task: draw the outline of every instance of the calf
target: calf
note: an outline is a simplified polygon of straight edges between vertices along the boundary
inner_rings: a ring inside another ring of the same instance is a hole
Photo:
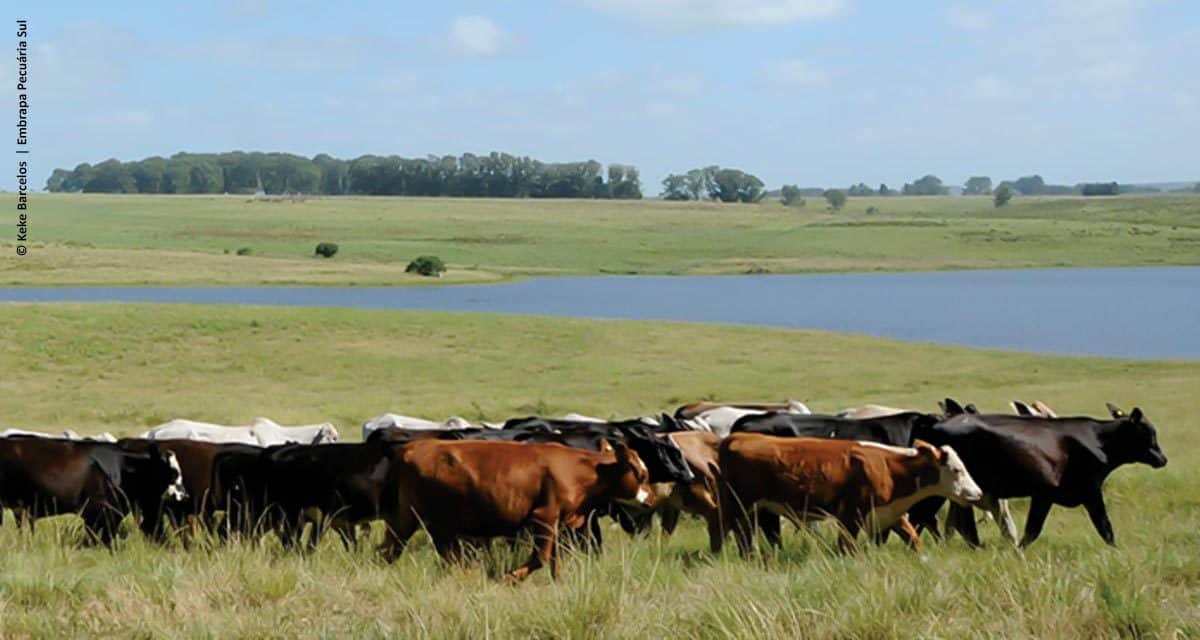
[[[923,433],[932,443],[949,445],[959,452],[988,497],[993,500],[1022,497],[1032,498],[1021,547],[1029,545],[1039,536],[1051,507],[1056,504],[1069,507],[1084,506],[1097,532],[1106,543],[1114,545],[1115,539],[1103,497],[1102,486],[1109,474],[1124,464],[1142,463],[1158,469],[1168,461],[1158,444],[1156,429],[1139,408],[1126,415],[1116,409],[1113,420],[1099,420],[1085,417],[1047,418],[1006,415],[961,415],[948,419]],[[973,545],[978,545],[978,536],[969,509],[952,517],[953,526]]]
[[[873,535],[891,528],[901,534],[915,550],[919,550],[920,539],[905,515],[911,506],[927,496],[938,495],[969,504],[983,494],[951,447],[936,448],[919,440],[914,448],[811,438],[782,438],[758,434],[743,433],[732,435],[721,443],[718,455],[722,482],[721,499],[722,528],[718,538],[709,542],[714,552],[721,549],[724,530],[733,529],[741,552],[750,552],[753,508],[762,506],[797,523],[832,516],[840,524],[839,549],[852,549],[857,532],[864,527]]]
[[[453,560],[459,556],[464,538],[513,537],[525,529],[533,534],[536,548],[528,561],[505,576],[510,580],[521,581],[533,571],[549,563],[553,577],[558,575],[558,527],[580,528],[591,511],[612,501],[652,504],[648,470],[634,451],[618,441],[611,452],[597,453],[554,445],[491,442],[420,440],[394,450],[399,509],[388,523],[389,547],[392,557],[398,555],[414,532],[423,525],[441,557]]]
[[[111,443],[34,438],[0,438],[0,505],[23,513],[31,519],[68,513],[80,514],[90,537],[111,546],[121,520],[130,513],[141,516],[140,526],[146,535],[153,535],[160,519],[164,501],[182,500],[186,495],[177,458],[169,451],[153,446],[142,452],[131,452]]]

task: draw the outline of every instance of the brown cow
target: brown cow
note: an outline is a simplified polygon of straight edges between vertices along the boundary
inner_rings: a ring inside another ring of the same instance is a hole
[[[389,551],[394,559],[417,528],[425,527],[441,557],[452,560],[459,557],[463,538],[514,537],[523,530],[532,531],[536,547],[528,562],[504,576],[518,582],[548,562],[553,576],[558,577],[557,535],[560,525],[574,530],[583,525],[588,514],[612,501],[649,505],[653,503],[646,466],[634,452],[622,443],[614,443],[612,452],[592,452],[558,445],[502,442],[421,440],[397,448],[394,453],[398,511],[388,517]]]
[[[723,526],[716,541],[709,540],[714,551],[720,551],[725,530],[733,528],[740,551],[749,553],[753,528],[750,515],[755,507],[765,508],[799,524],[809,520],[832,517],[840,523],[839,549],[852,550],[857,532],[865,527],[872,536],[891,529],[902,535],[914,550],[920,550],[919,536],[904,514],[918,501],[937,494],[965,504],[980,499],[983,494],[951,447],[936,448],[919,440],[912,449],[869,443],[811,438],[786,438],[750,433],[736,433],[723,440],[718,451],[722,480],[721,505]]]
[[[705,520],[710,533],[710,538],[719,537],[721,524],[718,500],[718,488],[716,471],[718,467],[718,448],[722,438],[712,433],[699,431],[669,433],[665,435],[680,448],[686,462],[695,475],[696,481],[691,483],[673,482],[652,484],[656,497],[654,512],[660,515],[664,532],[671,534],[675,529],[681,512],[691,513]]]

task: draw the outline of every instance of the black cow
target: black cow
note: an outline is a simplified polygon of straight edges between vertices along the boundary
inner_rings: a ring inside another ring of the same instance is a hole
[[[187,500],[169,502],[164,507],[164,512],[174,526],[179,526],[191,518],[207,528],[214,524],[216,512],[225,509],[225,496],[214,489],[214,465],[219,455],[231,452],[247,452],[255,455],[262,451],[261,447],[238,443],[221,443],[184,439],[153,440],[138,438],[126,438],[117,442],[120,447],[129,451],[144,452],[155,446],[175,454],[182,472],[183,484],[187,494]],[[160,525],[156,530],[160,538],[165,536],[167,530]]]
[[[140,452],[128,451],[113,443],[36,438],[11,437],[0,439],[0,506],[23,512],[32,521],[37,518],[68,513],[79,513],[91,538],[107,545],[112,545],[120,521],[128,514],[141,515],[140,527],[146,535],[153,536],[161,518],[164,500],[183,500],[186,496],[176,455],[153,445]]]
[[[957,415],[924,431],[917,436],[936,445],[950,445],[957,451],[973,477],[990,499],[1031,497],[1032,501],[1021,546],[1028,546],[1039,536],[1051,506],[1056,504],[1069,507],[1084,506],[1101,538],[1111,546],[1115,540],[1103,497],[1102,486],[1109,474],[1124,464],[1143,463],[1155,468],[1166,466],[1167,458],[1159,446],[1154,426],[1137,407],[1127,416],[1113,407],[1113,420],[1099,420],[1087,417],[1047,418],[1008,415]],[[952,514],[950,521],[971,545],[979,545],[970,506]]]
[[[812,437],[866,441],[905,447],[912,446],[914,431],[930,427],[942,420],[938,415],[915,412],[905,412],[896,414],[859,420],[834,416],[784,413],[771,413],[743,416],[734,423],[731,432],[748,432],[787,437]]]
[[[513,436],[497,435],[489,437],[522,442],[549,443],[556,442],[567,446],[594,451],[601,451],[601,443],[607,441],[610,445],[616,442],[623,442],[636,452],[648,469],[651,482],[694,482],[695,477],[678,447],[668,439],[659,437],[644,423],[638,419],[603,423],[530,417],[509,420],[497,434],[512,432]]]
[[[239,480],[255,506],[266,508],[259,515],[264,525],[275,530],[284,546],[290,549],[298,540],[306,522],[313,522],[314,528],[308,547],[316,547],[324,524],[337,531],[348,548],[354,543],[354,526],[392,514],[398,506],[392,469],[392,450],[401,445],[380,439],[363,443],[310,444],[292,444],[270,447],[261,451],[250,473],[243,473]]]

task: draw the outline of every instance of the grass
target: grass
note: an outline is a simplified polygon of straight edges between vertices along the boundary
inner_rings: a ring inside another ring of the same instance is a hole
[[[0,285],[108,284],[408,284],[426,281],[402,273],[409,260],[421,254],[439,255],[452,267],[455,281],[491,281],[505,276],[617,273],[660,274],[896,270],[1200,264],[1200,197],[1158,196],[1019,198],[999,211],[984,197],[921,197],[853,198],[842,212],[830,212],[815,198],[805,208],[788,209],[773,201],[757,205],[626,201],[344,197],[288,202],[257,201],[237,196],[140,196],[37,194],[31,202],[31,247],[29,257],[0,264]],[[314,246],[323,241],[337,242],[341,250],[331,261],[313,257]],[[250,248],[250,256],[235,255],[240,248]],[[872,205],[881,213],[865,214]]]
[[[931,546],[922,560],[896,542],[846,558],[828,552],[834,537],[827,527],[815,537],[787,530],[784,550],[747,560],[732,553],[712,558],[700,522],[686,520],[672,538],[657,533],[635,540],[609,528],[603,556],[569,555],[557,584],[544,572],[514,589],[489,577],[519,556],[498,545],[479,562],[453,568],[440,564],[422,535],[393,567],[362,550],[348,553],[332,540],[307,557],[282,552],[273,538],[221,547],[206,542],[158,548],[134,535],[114,551],[74,547],[78,523],[70,517],[44,522],[32,536],[5,524],[0,535],[0,636],[457,637],[889,638],[894,637],[1189,637],[1200,634],[1200,476],[1193,462],[1200,447],[1193,394],[1200,383],[1200,363],[1050,357],[910,343],[817,332],[711,325],[558,319],[487,315],[176,305],[8,305],[0,329],[0,388],[5,426],[132,434],[173,416],[239,423],[261,414],[286,423],[331,419],[353,440],[363,419],[388,411],[442,418],[454,412],[470,418],[572,410],[605,416],[649,413],[699,398],[797,398],[824,412],[867,401],[929,409],[945,394],[998,410],[1011,398],[1044,399],[1062,413],[1101,414],[1104,401],[1145,408],[1172,463],[1161,471],[1129,466],[1116,472],[1105,487],[1120,548],[1105,548],[1080,510],[1054,509],[1039,542],[1024,554],[1005,547],[993,526],[982,529],[989,548],[971,552],[959,541]]]

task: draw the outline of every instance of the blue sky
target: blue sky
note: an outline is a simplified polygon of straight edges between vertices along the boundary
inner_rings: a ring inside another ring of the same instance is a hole
[[[1188,1],[1092,0],[981,2],[831,0],[497,0],[486,2],[295,2],[237,0],[205,3],[30,3],[26,8],[31,30],[33,175],[39,189],[52,169],[114,157],[125,160],[184,151],[263,150],[351,157],[366,153],[417,156],[498,150],[554,161],[585,159],[636,164],[651,194],[666,173],[714,163],[759,174],[770,185],[900,184],[931,171],[953,185],[976,173],[1004,179],[1037,172],[1053,183],[1116,179],[1125,182],[1200,179],[1200,3]],[[15,68],[9,62],[0,72],[12,105]],[[6,174],[0,185],[11,190],[16,182]]]

